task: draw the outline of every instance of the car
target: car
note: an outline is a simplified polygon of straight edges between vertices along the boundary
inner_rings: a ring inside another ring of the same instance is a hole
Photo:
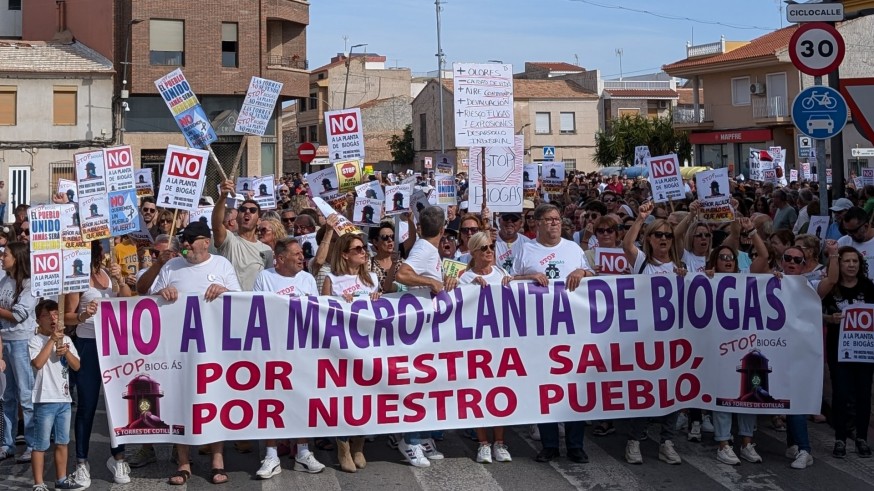
[[[827,134],[832,134],[834,127],[834,122],[830,116],[826,114],[812,114],[807,121],[807,130],[812,133],[817,130],[826,130]]]

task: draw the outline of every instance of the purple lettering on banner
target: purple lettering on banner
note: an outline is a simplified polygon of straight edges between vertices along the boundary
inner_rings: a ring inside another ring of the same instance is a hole
[[[229,294],[222,297],[222,309],[223,313],[222,324],[222,351],[240,351],[242,344],[241,339],[232,337],[231,328],[231,308],[232,298]]]
[[[399,340],[404,344],[409,346],[415,344],[418,340],[424,325],[424,316],[423,307],[419,301],[419,298],[413,295],[405,294],[400,297],[398,304],[398,330]],[[414,327],[412,331],[407,330],[408,307],[413,307],[413,312],[415,316],[415,320]]]
[[[772,319],[769,315],[767,321],[767,329],[774,331],[778,331],[782,329],[786,322],[786,311],[784,305],[776,295],[776,291],[781,290],[781,280],[776,277],[772,277],[768,282],[766,286],[766,299],[768,304],[775,310],[777,317]]]
[[[483,288],[479,297],[477,323],[475,337],[477,339],[482,339],[484,331],[488,327],[492,338],[496,339],[500,337],[499,329],[497,319],[497,314],[491,288]]]
[[[652,294],[652,302],[653,310],[652,315],[654,326],[654,330],[657,332],[670,330],[673,326],[675,321],[675,308],[672,302],[672,286],[669,278],[661,275],[655,275],[650,278]]]
[[[348,334],[355,346],[359,348],[365,348],[369,347],[369,340],[367,336],[361,334],[358,330],[358,324],[359,312],[368,310],[368,302],[354,302],[351,307]]]
[[[345,327],[344,310],[340,302],[332,298],[327,299],[328,305],[327,315],[324,324],[324,335],[321,348],[330,350],[332,338],[337,338],[341,349],[348,349],[348,344],[345,335]]]
[[[753,322],[756,324],[755,330],[763,330],[764,328],[761,312],[761,302],[758,295],[758,283],[756,277],[747,277],[746,286],[746,302],[744,308],[744,317],[743,322],[744,330],[751,330]]]
[[[206,351],[199,301],[198,297],[191,296],[186,299],[185,310],[180,351],[186,353],[189,351],[190,343],[193,339],[196,343],[196,348],[198,353],[202,353]]]
[[[251,352],[254,339],[260,339],[261,349],[266,351],[271,349],[264,297],[261,295],[254,295],[251,300],[251,305],[247,331],[243,349]]]
[[[688,289],[688,299],[689,321],[692,326],[697,329],[702,329],[706,327],[713,315],[713,294],[710,279],[703,275],[697,275],[692,278],[691,283]],[[697,299],[699,289],[703,290],[704,294],[704,306],[702,314],[699,317],[697,308],[698,304]]]
[[[613,296],[613,291],[609,284],[605,281],[600,279],[590,279],[585,284],[588,290],[588,298],[590,317],[590,331],[594,334],[602,334],[608,331],[613,322],[615,304]],[[603,320],[598,320],[599,309],[598,296],[599,292],[603,296],[605,306]]]
[[[295,336],[298,340],[297,347],[302,349],[306,347],[307,338],[311,339],[310,346],[313,350],[318,348],[319,332],[319,314],[320,306],[318,302],[318,297],[298,297],[289,299],[288,325],[287,328],[287,350],[291,350],[295,349]],[[304,307],[307,313],[304,315]]]
[[[637,320],[628,318],[628,314],[635,311],[636,307],[634,294],[635,282],[633,278],[619,278],[615,280],[616,286],[617,308],[619,315],[619,328],[620,332],[638,332],[638,325]]]
[[[135,346],[141,355],[150,355],[155,352],[159,344],[161,336],[161,326],[160,313],[157,305],[155,301],[149,298],[145,298],[137,302],[134,308],[132,319],[133,323],[134,341]],[[151,328],[151,337],[148,343],[143,340],[143,315],[146,311],[149,313]]]
[[[682,329],[685,321],[685,288],[686,282],[684,276],[675,275],[674,277],[677,284],[676,287],[677,310],[676,311],[677,315],[676,324],[680,330]]]
[[[565,324],[567,334],[575,334],[574,322],[566,289],[566,284],[563,282],[558,282],[554,284],[554,291],[552,311],[552,322],[550,328],[550,335],[558,335],[559,328],[559,324]]]
[[[721,305],[716,310],[717,318],[721,327],[726,330],[732,331],[740,328],[739,317],[739,304],[736,292],[736,286],[737,278],[732,275],[728,275],[718,280],[716,296],[717,301],[720,299],[728,298],[728,304],[726,309]],[[730,294],[727,290],[731,290]]]
[[[527,292],[534,297],[535,305],[535,318],[537,335],[542,337],[545,333],[545,322],[544,324],[545,315],[543,301],[543,296],[550,292],[549,291],[548,287],[544,287],[532,282],[527,284]]]
[[[455,310],[454,319],[456,335],[455,334],[456,340],[472,340],[474,335],[473,327],[465,326],[463,320],[463,302],[464,304],[462,293],[460,289],[456,288],[453,292],[455,299],[456,306]]]
[[[384,333],[385,339],[385,346],[395,346],[394,336],[393,321],[395,314],[394,309],[388,300],[380,298],[372,302],[375,319],[373,333],[373,347],[383,346],[382,337]]]
[[[451,319],[454,308],[454,304],[451,293],[443,290],[434,296],[434,303],[435,307],[432,325],[432,341],[436,343],[440,341],[440,326]]]
[[[511,321],[515,325],[518,336],[523,337],[527,336],[527,324],[525,294],[525,285],[520,283],[515,286],[515,290],[510,286],[506,286],[501,288],[502,299],[501,303],[502,307],[503,329],[503,337],[510,337],[511,325]]]
[[[123,302],[119,303],[119,308],[121,320],[116,317],[112,304],[105,302],[100,304],[100,310],[103,339],[102,352],[102,356],[110,356],[110,333],[120,356],[126,356],[128,352],[127,319],[127,303]]]

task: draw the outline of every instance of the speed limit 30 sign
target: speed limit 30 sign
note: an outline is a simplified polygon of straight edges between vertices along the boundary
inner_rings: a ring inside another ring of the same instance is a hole
[[[845,46],[843,38],[835,28],[827,23],[816,22],[814,23],[806,23],[797,29],[791,38],[789,45],[789,53],[794,66],[807,75],[819,76],[827,74],[836,69],[844,58]]]

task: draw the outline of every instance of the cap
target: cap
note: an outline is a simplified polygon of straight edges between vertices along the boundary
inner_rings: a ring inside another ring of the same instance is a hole
[[[444,230],[444,234],[445,233],[451,234],[457,237],[458,235],[458,230],[457,230],[453,228],[446,227]]]
[[[517,220],[521,219],[521,214],[516,212],[504,212],[500,214],[500,218],[505,219],[509,219],[514,218]]]
[[[211,237],[211,232],[209,226],[203,222],[198,220],[191,223],[182,230],[181,235],[183,239],[193,239],[197,237]]]
[[[833,202],[833,206],[829,210],[838,212],[841,211],[845,211],[853,207],[853,202],[846,198],[840,198]]]
[[[526,199],[527,200],[523,200],[523,209],[533,209],[535,208],[534,203],[532,200]]]

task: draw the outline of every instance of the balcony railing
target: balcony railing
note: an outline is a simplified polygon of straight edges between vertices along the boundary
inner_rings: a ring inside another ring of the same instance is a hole
[[[691,58],[726,53],[725,37],[721,37],[720,41],[706,44],[696,45],[687,44],[687,58]]]
[[[286,68],[290,68],[304,70],[308,70],[308,60],[302,59],[296,56],[290,56],[270,55],[268,58],[268,66],[280,66]]]
[[[787,98],[782,96],[774,96],[770,97],[753,97],[752,102],[753,119],[780,118],[785,118],[789,117]]]
[[[676,107],[673,111],[673,120],[675,124],[698,124],[712,121],[712,112],[709,105],[701,104],[696,114],[695,108],[685,107]]]
[[[676,86],[674,81],[604,81],[604,89],[629,90],[674,90]]]

